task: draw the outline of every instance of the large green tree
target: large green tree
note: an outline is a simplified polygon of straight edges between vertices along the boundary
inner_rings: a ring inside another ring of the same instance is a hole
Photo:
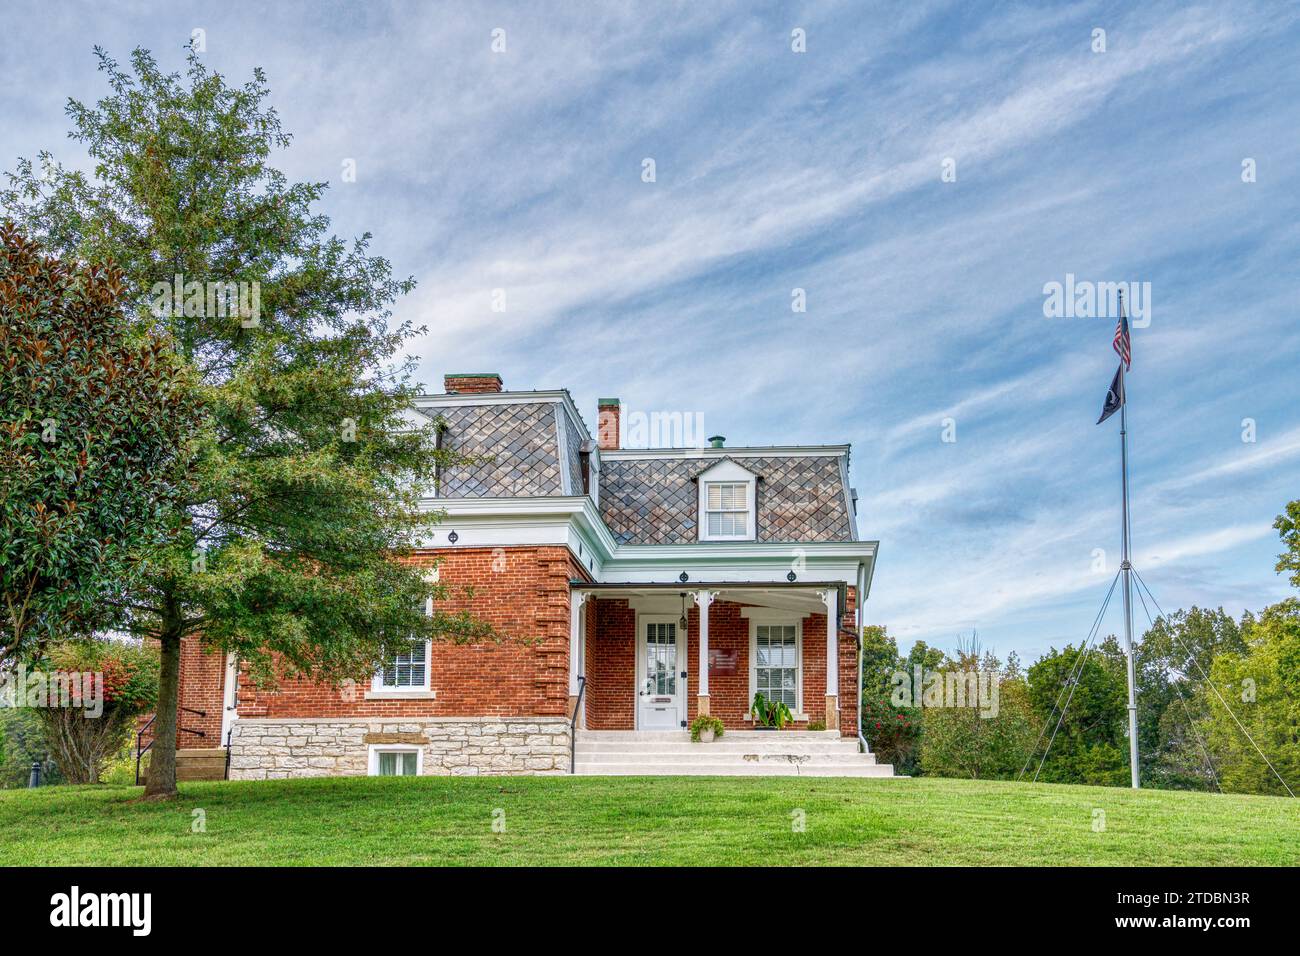
[[[1042,764],[1041,781],[1120,786],[1128,782],[1126,658],[1115,637],[1110,635],[1080,658],[1080,649],[1069,645],[1058,651],[1054,648],[1028,669],[1029,695],[1039,727],[1047,727],[1041,743],[1034,753],[1030,771]]]
[[[129,317],[123,306],[124,278],[114,267],[53,258],[7,223],[0,225],[0,604],[0,672],[37,658],[52,638],[120,624],[123,616],[110,600],[139,572],[141,555],[165,541],[171,509],[186,491],[186,455],[198,421],[185,365],[176,357],[167,334]]]
[[[212,648],[235,652],[264,678],[276,667],[305,672],[325,681],[359,677],[414,638],[473,637],[479,630],[462,615],[424,615],[424,598],[442,591],[399,560],[437,517],[420,509],[419,494],[449,457],[434,447],[432,427],[410,428],[411,362],[401,349],[421,329],[391,321],[390,304],[413,287],[413,280],[394,278],[388,260],[370,253],[369,233],[349,243],[333,235],[318,205],[326,183],[291,183],[269,163],[273,152],[289,146],[260,69],[243,85],[231,86],[191,51],[184,74],[165,72],[147,51],[135,50],[128,70],[96,49],[110,92],[93,106],[70,100],[71,137],[86,148],[95,166],[92,175],[66,169],[47,153],[18,165],[0,199],[11,215],[66,253],[117,262],[139,315],[164,322],[193,373],[209,426],[191,467],[192,492],[177,510],[174,538],[152,556],[148,578],[119,598],[132,631],[159,640],[161,656],[157,732],[146,796],[173,796],[178,673],[181,638],[196,634]],[[235,282],[244,306],[234,311],[222,300]],[[165,295],[180,282],[183,303]]]
[[[1277,517],[1274,526],[1278,531],[1286,550],[1279,558],[1276,567],[1277,572],[1292,572],[1289,581],[1293,586],[1300,587],[1300,499],[1288,503],[1284,514]]]
[[[1223,609],[1190,608],[1155,619],[1137,648],[1139,747],[1143,785],[1167,789],[1215,789],[1217,781],[1215,762],[1200,727],[1208,712],[1202,678],[1222,652],[1242,653],[1246,647],[1240,626]]]

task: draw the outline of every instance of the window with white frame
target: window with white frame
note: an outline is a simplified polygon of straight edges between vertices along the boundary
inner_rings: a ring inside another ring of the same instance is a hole
[[[793,712],[798,710],[799,670],[799,646],[797,625],[792,624],[756,624],[755,629],[755,690],[769,700],[784,702]]]
[[[407,651],[397,653],[392,660],[377,670],[372,681],[372,692],[412,693],[429,691],[429,669],[430,641],[411,641]],[[431,617],[433,613],[433,599],[430,595],[425,601],[425,615]],[[425,575],[425,580],[436,583],[438,578],[436,569]]]
[[[730,458],[726,458],[717,462],[697,476],[698,488],[698,533],[700,541],[756,540],[756,489],[759,476]]]
[[[419,776],[422,768],[422,753],[420,747],[413,745],[388,745],[384,746],[371,746],[369,757],[369,776]]]
[[[739,482],[711,482],[706,485],[706,532],[709,537],[749,537],[748,484]]]
[[[428,643],[421,641],[411,643],[409,652],[397,654],[377,675],[376,689],[391,690],[423,690],[428,688]]]

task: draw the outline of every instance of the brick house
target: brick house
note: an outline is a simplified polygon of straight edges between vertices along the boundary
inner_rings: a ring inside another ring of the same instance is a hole
[[[718,436],[703,448],[623,448],[618,399],[600,399],[594,439],[566,390],[506,392],[498,374],[447,375],[444,393],[423,396],[416,405],[422,417],[445,422],[444,442],[479,459],[444,473],[426,503],[446,516],[412,559],[453,592],[448,604],[490,621],[506,640],[471,645],[425,644],[378,670],[368,685],[335,687],[298,679],[259,689],[227,661],[188,645],[183,654],[180,747],[229,746],[229,776],[243,780],[313,775],[562,773],[578,772],[635,772],[642,762],[664,772],[730,772],[721,763],[831,769],[862,775],[883,775],[858,734],[858,638],[878,545],[858,537],[847,445],[733,448]],[[748,709],[759,691],[788,704],[796,729],[774,734],[755,731]],[[718,743],[690,745],[684,729],[698,713],[718,716],[728,731]],[[693,771],[682,763],[703,747],[713,756]]]

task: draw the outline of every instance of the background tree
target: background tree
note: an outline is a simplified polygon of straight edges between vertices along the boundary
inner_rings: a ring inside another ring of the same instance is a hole
[[[870,625],[863,628],[862,649],[863,663],[862,714],[862,732],[879,762],[893,765],[897,774],[911,774],[916,771],[918,750],[921,733],[921,712],[919,707],[898,704],[893,699],[893,676],[899,672],[911,673],[908,661],[900,657],[894,638],[889,636],[884,626]]]
[[[56,763],[49,759],[49,751],[42,726],[34,708],[10,706],[0,706],[0,789],[17,789],[26,787],[30,779],[31,766],[35,762],[42,764],[41,784],[58,784],[64,781]]]
[[[1210,670],[1210,679],[1220,693],[1205,695],[1206,717],[1201,727],[1217,762],[1220,781],[1225,792],[1287,794],[1277,774],[1295,790],[1300,777],[1300,600],[1292,598],[1263,610],[1257,617],[1247,615],[1242,626],[1245,650],[1220,653]],[[1238,726],[1238,719],[1272,764],[1272,770]]]
[[[984,672],[998,685],[996,709],[991,709],[992,700],[966,701],[966,706],[924,707],[920,765],[926,775],[980,779],[1015,779],[1036,739],[1038,726],[1035,722],[1027,685],[1014,654],[1005,665],[991,652],[982,652],[973,634],[970,642],[960,647],[935,670],[946,676],[950,673]],[[981,679],[980,690],[988,685]]]
[[[67,700],[51,700],[49,706],[35,708],[47,747],[67,782],[75,784],[97,784],[106,760],[124,750],[134,731],[137,717],[153,709],[157,700],[159,668],[156,648],[115,640],[86,638],[52,643],[36,666],[36,672],[51,675],[96,675],[96,682],[88,688],[84,682],[73,680],[65,684],[71,691]],[[102,698],[94,701],[93,697],[102,687]]]
[[[26,657],[38,657],[50,637],[120,623],[123,609],[110,601],[139,570],[139,557],[164,540],[170,508],[184,494],[186,445],[197,420],[183,364],[176,359],[167,335],[128,316],[123,308],[124,279],[117,268],[55,260],[7,223],[0,227],[0,602],[0,673]]]
[[[1076,685],[1063,721],[1043,765],[1039,781],[1119,786],[1129,783],[1127,751],[1127,692],[1125,656],[1113,634],[1090,650],[1075,678],[1070,678],[1079,657],[1079,649],[1068,645],[1058,652],[1055,648],[1028,669],[1029,695],[1038,727],[1048,726],[1029,768],[1035,770],[1061,713],[1053,707],[1068,696],[1071,679]]]
[[[1278,530],[1286,550],[1279,558],[1275,570],[1280,573],[1290,571],[1291,575],[1289,579],[1290,584],[1300,588],[1300,500],[1289,502],[1284,513],[1276,518],[1274,527]]]
[[[96,49],[111,92],[92,107],[70,100],[71,137],[84,145],[95,163],[93,176],[65,169],[47,154],[19,163],[0,199],[17,218],[68,253],[112,257],[125,272],[127,292],[141,315],[158,311],[190,367],[210,425],[194,461],[192,492],[176,511],[175,538],[152,558],[149,577],[120,598],[132,631],[159,640],[161,655],[157,734],[145,795],[174,796],[177,687],[181,639],[195,634],[212,648],[236,652],[261,679],[278,667],[328,680],[363,677],[414,638],[472,638],[485,632],[463,615],[423,615],[425,596],[444,592],[399,561],[438,518],[419,506],[420,491],[452,456],[434,448],[433,427],[413,428],[411,362],[399,352],[420,329],[390,322],[390,304],[415,283],[393,278],[388,260],[369,254],[369,234],[349,243],[329,234],[329,219],[314,209],[326,183],[291,183],[267,162],[273,151],[289,147],[260,69],[242,86],[230,87],[191,51],[185,75],[163,72],[148,51],[134,50],[130,72]],[[202,293],[213,283],[246,283],[248,304],[258,292],[260,310],[235,314]],[[180,278],[184,305],[163,301],[158,283],[173,286]]]
[[[1200,667],[1208,674],[1214,661],[1221,652],[1240,653],[1246,649],[1240,626],[1222,609],[1193,608],[1156,619],[1137,647],[1139,746],[1143,785],[1172,789],[1217,789],[1214,760],[1199,726],[1208,714]]]

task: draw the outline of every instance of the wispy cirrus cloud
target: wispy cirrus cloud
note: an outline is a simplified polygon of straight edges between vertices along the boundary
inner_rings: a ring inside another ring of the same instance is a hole
[[[845,1],[787,7],[744,4],[419,4],[172,4],[162,16],[142,3],[109,14],[88,1],[51,12],[32,0],[17,3],[0,47],[10,86],[0,92],[6,123],[6,164],[48,146],[73,164],[86,161],[64,137],[63,100],[103,94],[88,48],[150,46],[173,68],[192,27],[206,28],[209,62],[235,80],[263,65],[295,147],[276,159],[294,178],[330,181],[325,205],[342,235],[373,231],[377,247],[420,283],[396,313],[430,326],[416,350],[427,383],[456,368],[496,368],[512,387],[569,387],[590,419],[596,395],[618,395],[635,408],[697,411],[732,444],[851,441],[863,536],[882,539],[868,616],[903,635],[942,642],[973,626],[1000,649],[1039,648],[1090,623],[1098,548],[1114,569],[1119,545],[1116,423],[1093,426],[1115,361],[1106,320],[1047,320],[1041,312],[1043,283],[1077,276],[1153,283],[1154,322],[1136,334],[1130,393],[1135,552],[1166,607],[1194,602],[1239,607],[1280,596],[1268,526],[1290,496],[1300,431],[1294,384],[1296,251],[1300,250],[1300,159],[1296,12],[1268,4],[992,6],[937,1],[884,8]],[[1241,419],[1259,422],[1258,444],[1240,442]],[[790,52],[792,27],[806,29],[808,53]],[[507,52],[491,52],[491,30],[506,30]],[[1093,28],[1107,30],[1106,53],[1091,51]],[[807,312],[791,312],[792,289],[805,291]],[[640,181],[644,158],[656,160],[656,182]],[[340,180],[342,161],[356,160],[357,182]],[[945,158],[956,161],[957,182],[940,180]],[[956,420],[956,442],[943,442],[942,419]],[[1257,163],[1257,182],[1241,181],[1244,159]],[[505,290],[506,312],[492,311],[492,290]]]

